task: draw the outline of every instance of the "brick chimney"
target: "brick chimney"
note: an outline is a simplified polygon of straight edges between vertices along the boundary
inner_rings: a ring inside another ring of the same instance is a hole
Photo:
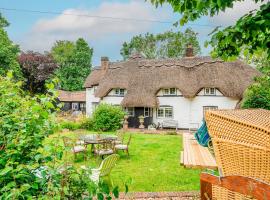
[[[107,71],[109,67],[109,58],[107,57],[101,57],[101,68],[102,70],[106,70]]]
[[[188,44],[186,48],[186,51],[185,56],[188,57],[193,57],[194,56],[193,51],[193,46],[190,44]]]

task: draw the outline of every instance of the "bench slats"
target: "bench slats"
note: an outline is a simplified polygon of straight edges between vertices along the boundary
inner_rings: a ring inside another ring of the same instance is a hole
[[[181,160],[183,161],[183,165],[188,168],[199,168],[203,169],[204,168],[213,169],[217,169],[217,165],[215,160],[214,158],[207,148],[205,147],[200,146],[193,135],[194,134],[187,133],[183,133],[183,146],[184,150],[181,154]]]

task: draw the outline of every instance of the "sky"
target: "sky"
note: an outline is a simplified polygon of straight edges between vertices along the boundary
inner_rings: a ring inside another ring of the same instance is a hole
[[[94,50],[93,58],[92,62],[94,66],[100,65],[100,57],[104,56],[108,56],[111,61],[121,60],[120,50],[123,42],[128,41],[134,36],[139,34],[152,33],[161,33],[170,30],[178,31],[179,30],[183,31],[189,27],[198,33],[198,37],[202,51],[202,55],[208,55],[211,49],[209,47],[204,49],[204,42],[209,38],[208,34],[217,26],[226,26],[234,24],[240,17],[251,10],[257,9],[258,5],[251,0],[247,0],[235,3],[233,8],[228,9],[224,12],[212,17],[203,17],[182,27],[174,28],[173,23],[182,17],[178,14],[173,12],[172,8],[168,5],[157,8],[144,0],[45,0],[41,1],[33,0],[0,0],[0,11],[5,18],[10,22],[10,26],[6,29],[11,40],[20,45],[21,50],[25,51],[30,50],[41,52],[49,51],[56,40],[69,40],[74,41],[82,36]],[[41,11],[41,13],[20,11],[19,10]],[[52,12],[55,14],[50,14],[45,12]],[[100,16],[98,17],[89,17],[91,16]]]

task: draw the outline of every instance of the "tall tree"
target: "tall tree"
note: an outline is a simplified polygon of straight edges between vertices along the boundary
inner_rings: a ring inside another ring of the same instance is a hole
[[[44,93],[46,88],[45,86],[46,80],[47,80],[52,76],[53,72],[57,69],[57,65],[53,58],[50,54],[42,54],[35,52],[29,52],[25,53],[21,53],[21,54],[18,59],[22,69],[23,75],[25,79],[24,88],[28,90],[31,94],[38,93]]]
[[[20,67],[17,61],[17,57],[19,52],[20,51],[18,46],[13,43],[8,37],[8,33],[3,29],[9,25],[9,24],[5,18],[3,17],[2,16],[0,12],[0,75],[6,75],[6,73],[10,70],[12,70],[15,78],[20,79],[22,78],[22,75]]]
[[[61,89],[65,90],[72,91],[82,90],[83,88],[84,81],[91,71],[91,62],[93,53],[93,49],[89,47],[89,46],[85,40],[80,38],[74,43],[67,41],[60,41],[56,42],[52,48],[51,52],[53,56],[59,65],[59,69],[56,70],[55,75],[59,78],[60,84]]]
[[[194,54],[200,54],[200,46],[197,38],[197,34],[193,30],[189,28],[183,33],[179,31],[177,32],[169,31],[162,33],[154,35],[154,34],[147,33],[143,35],[134,36],[130,42],[124,42],[122,48],[120,52],[124,59],[127,59],[132,52],[133,51],[141,52],[148,58],[165,58],[182,57],[185,53],[185,51],[187,44],[192,44],[194,50]]]
[[[255,10],[245,15],[238,20],[235,25],[222,29],[216,28],[213,32],[211,41],[209,42],[213,47],[212,55],[216,57],[220,57],[224,59],[235,58],[240,55],[242,50],[244,49],[249,52],[252,53],[263,50],[267,52],[269,59],[270,55],[270,36],[269,38],[270,30],[270,2],[262,0],[253,0],[257,3],[261,2],[265,2],[265,4],[261,5],[259,10]],[[220,0],[212,1],[214,0],[182,0],[178,1],[172,0],[148,0],[157,6],[167,3],[171,4],[175,12],[181,13],[183,17],[181,18],[180,22],[181,26],[189,21],[193,21],[203,16],[208,16],[206,15],[214,16],[220,12],[233,7],[234,2],[239,2],[239,0],[228,0],[224,1]]]

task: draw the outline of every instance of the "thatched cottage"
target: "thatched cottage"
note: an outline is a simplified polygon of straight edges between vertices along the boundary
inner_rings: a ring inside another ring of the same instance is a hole
[[[197,128],[200,124],[204,116],[204,111],[210,109],[234,109],[242,98],[244,91],[252,82],[253,78],[260,74],[255,69],[244,63],[238,60],[234,62],[226,62],[208,57],[196,57],[192,56],[192,49],[187,49],[186,57],[179,59],[145,59],[141,54],[134,54],[127,61],[112,62],[106,57],[101,57],[101,66],[95,68],[85,81],[86,95],[86,112],[90,117],[96,106],[101,102],[105,102],[115,105],[120,105],[125,109],[129,116],[129,127],[139,127],[138,116],[143,115],[145,118],[145,127],[153,123],[157,124],[170,120],[178,121],[178,128]]]

